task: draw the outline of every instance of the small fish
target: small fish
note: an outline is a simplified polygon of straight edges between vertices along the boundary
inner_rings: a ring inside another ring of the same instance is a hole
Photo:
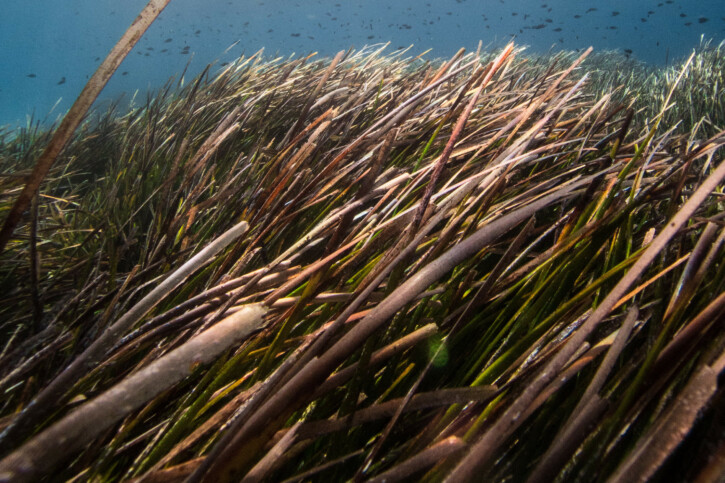
[[[701,17],[699,18],[698,19],[698,23],[702,24],[708,22],[709,19],[705,17]]]
[[[58,83],[57,84],[57,85],[61,85],[65,83],[66,82],[66,78],[64,77],[62,77]]]
[[[31,78],[36,78],[36,74],[32,73],[28,74],[27,73],[26,77]]]

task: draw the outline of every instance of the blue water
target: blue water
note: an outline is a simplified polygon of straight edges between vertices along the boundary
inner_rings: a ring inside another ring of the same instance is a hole
[[[243,53],[249,55],[264,46],[266,56],[315,53],[328,56],[349,47],[391,41],[391,50],[413,44],[413,54],[432,49],[427,58],[448,57],[461,47],[474,51],[480,39],[487,46],[499,47],[511,39],[535,52],[566,49],[582,49],[591,45],[597,50],[617,49],[649,64],[664,65],[686,56],[699,44],[701,36],[719,43],[725,36],[725,0],[611,0],[607,1],[555,0],[375,0],[352,2],[341,0],[265,0],[243,1],[221,0],[172,0],[110,81],[100,98],[109,99],[158,87],[171,76],[180,74],[188,63],[187,79],[211,62],[229,62]],[[3,0],[0,4],[0,124],[23,125],[30,114],[37,120],[53,121],[67,110],[104,57],[145,5],[147,0]]]

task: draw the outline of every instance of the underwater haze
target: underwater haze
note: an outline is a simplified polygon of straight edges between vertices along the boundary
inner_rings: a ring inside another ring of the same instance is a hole
[[[403,1],[283,0],[172,0],[113,76],[98,102],[124,97],[126,103],[137,91],[144,94],[185,71],[187,79],[200,72],[209,63],[216,62],[216,68],[264,47],[266,56],[316,53],[328,57],[343,49],[390,41],[390,50],[412,46],[415,54],[431,49],[426,58],[450,57],[461,47],[474,51],[480,41],[488,48],[500,47],[512,38],[533,52],[583,49],[592,45],[596,51],[616,50],[641,61],[659,66],[670,64],[689,54],[704,38],[719,42],[725,37],[725,0],[618,0],[585,2],[576,0],[407,0]],[[143,0],[3,0],[0,15],[0,125],[22,126],[32,119],[49,125],[65,113],[100,63],[147,2]]]

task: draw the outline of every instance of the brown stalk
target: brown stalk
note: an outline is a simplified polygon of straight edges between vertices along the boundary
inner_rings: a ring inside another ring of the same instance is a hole
[[[497,395],[499,389],[494,386],[479,386],[477,387],[451,388],[415,394],[408,403],[404,404],[406,398],[398,398],[357,410],[348,416],[304,423],[295,430],[299,439],[316,438],[334,432],[345,430],[363,424],[385,418],[393,417],[403,404],[405,412],[417,411],[456,404],[463,404],[471,402],[484,402],[489,401]],[[286,435],[289,429],[285,429],[276,434],[274,440],[277,441]]]
[[[509,435],[523,422],[520,418],[526,409],[553,378],[557,376],[563,366],[610,311],[631,285],[635,283],[650,264],[678,231],[689,219],[725,176],[725,162],[722,162],[714,171],[698,188],[691,198],[687,201],[625,275],[610,292],[582,326],[571,335],[567,343],[492,426],[482,435],[456,467],[446,478],[447,482],[467,481],[494,456],[494,454]]]
[[[128,483],[167,483],[181,481],[188,476],[204,461],[204,457],[199,457],[185,462],[175,466],[144,475],[144,476],[128,480]]]
[[[35,397],[0,435],[3,444],[16,444],[35,423],[63,401],[68,390],[84,375],[104,360],[106,354],[120,338],[127,331],[175,288],[199,268],[205,264],[248,229],[247,222],[240,222],[209,244],[197,254],[176,270],[99,336],[83,353],[79,355]]]
[[[718,378],[725,367],[725,352],[711,365],[702,365],[679,394],[665,415],[659,419],[639,440],[635,448],[620,465],[611,477],[609,481],[620,481],[643,482],[650,481],[655,473],[672,453],[684,440],[694,425],[700,413],[716,394],[718,390]]]
[[[381,364],[395,355],[401,353],[421,341],[426,339],[439,330],[435,324],[428,324],[382,348],[372,354],[368,363],[368,368],[373,368]],[[311,399],[317,399],[332,390],[344,384],[354,376],[358,366],[358,361],[329,376],[315,391]]]
[[[536,101],[531,103],[531,104],[519,117],[519,121],[517,124],[515,119],[511,121],[516,124],[516,126],[509,134],[504,144],[508,144],[523,125],[523,124],[528,117],[545,102],[553,96],[554,92],[565,78],[592,52],[593,48],[589,47],[586,51],[569,66],[544,93],[539,96],[535,97]],[[549,114],[553,114],[553,109]]]
[[[448,207],[459,202],[475,187],[475,182],[467,183],[441,203],[440,210],[427,222],[423,228],[416,233],[412,241],[404,249],[401,244],[395,245],[396,255],[389,263],[378,263],[375,268],[376,275],[367,277],[372,280],[368,283],[366,279],[361,282],[355,292],[357,294],[355,298],[325,331],[306,356],[304,363],[313,357],[317,357],[324,349],[345,323],[352,317],[354,312],[364,303],[396,266],[411,255],[420,243],[447,214]]]
[[[60,152],[68,142],[90,107],[120,64],[151,24],[171,0],[150,0],[95,72],[86,85],[60,124],[49,143],[38,160],[25,186],[10,210],[0,231],[0,254],[4,250],[23,214],[29,207],[33,195],[37,192],[43,180],[56,160]]]
[[[16,481],[35,481],[43,475],[47,475],[53,468],[101,434],[104,430],[156,396],[191,374],[197,365],[209,363],[225,350],[260,327],[267,310],[263,305],[254,305],[234,314],[133,374],[102,394],[79,407],[27,442],[0,462],[0,479]]]
[[[264,303],[269,306],[284,295],[325,267],[359,242],[359,237],[352,240],[328,255],[326,257],[311,264],[291,279],[286,282],[272,293],[265,298]]]
[[[546,402],[549,398],[563,387],[563,385],[574,377],[583,369],[589,365],[592,361],[606,350],[608,345],[602,344],[598,344],[591,348],[587,342],[579,349],[580,355],[575,353],[575,359],[562,370],[559,374],[537,397],[526,409],[521,417],[522,421],[527,419]],[[554,350],[550,350],[545,356],[550,356]]]
[[[286,140],[295,136],[300,126],[302,126],[306,120],[307,116],[312,105],[319,95],[324,85],[328,80],[334,70],[344,55],[344,51],[339,51],[333,59],[312,93],[308,98],[301,112],[299,117],[281,144],[282,145],[286,145]]]
[[[718,230],[718,226],[713,223],[708,223],[700,236],[696,245],[691,254],[683,271],[665,312],[663,319],[666,320],[676,312],[682,309],[690,300],[692,295],[704,276],[706,271],[709,267],[701,265],[706,257],[708,248],[712,245],[716,238]]]
[[[571,192],[590,181],[589,177],[562,187],[555,192],[506,215],[480,229],[476,233],[452,248],[418,272],[401,285],[382,302],[366,317],[348,332],[333,346],[318,357],[310,360],[283,386],[273,394],[259,410],[252,414],[227,447],[227,451],[207,473],[208,480],[227,481],[240,469],[240,464],[245,464],[237,457],[250,458],[250,454],[239,455],[238,451],[248,439],[260,433],[268,422],[276,419],[297,405],[303,394],[308,394],[315,385],[321,382],[350,354],[357,350],[366,339],[396,312],[437,279],[447,273],[461,261],[477,252],[484,246],[546,206],[571,196]]]
[[[448,216],[448,210],[466,197],[478,184],[477,175],[467,181],[463,182],[461,186],[443,200],[436,206],[437,212],[433,217],[425,221],[424,227],[414,231],[410,230],[406,232],[404,227],[414,227],[409,220],[415,214],[420,202],[397,216],[378,225],[375,230],[381,230],[386,227],[390,227],[384,236],[391,237],[396,236],[402,231],[397,243],[393,247],[386,251],[382,259],[360,283],[360,287],[377,286],[381,283],[385,274],[390,273],[393,267],[405,260],[405,252],[410,256],[428,233],[441,221]],[[371,249],[375,247],[369,246],[361,249],[358,258],[368,257],[366,248]],[[494,176],[493,172],[488,176]],[[437,197],[432,195],[431,199]],[[409,239],[414,236],[413,241]]]
[[[535,217],[531,217],[527,223],[517,235],[513,242],[509,246],[504,254],[493,269],[488,275],[485,281],[460,311],[458,318],[457,324],[482,305],[488,298],[490,291],[501,275],[511,260],[519,251],[520,246],[529,235],[535,224]],[[451,320],[454,314],[451,314],[447,320]]]
[[[513,43],[509,43],[489,68],[483,80],[472,96],[466,108],[459,118],[447,143],[439,159],[436,163],[429,180],[424,194],[412,221],[413,230],[417,230],[423,219],[437,181],[445,165],[448,161],[455,145],[462,132],[466,122],[470,116],[482,91],[488,84],[495,73],[503,64],[509,56],[513,49]]]
[[[368,480],[367,483],[391,483],[403,480],[419,472],[439,463],[449,456],[457,454],[466,447],[466,443],[460,438],[456,436],[451,436],[420,452],[390,469]]]
[[[59,335],[49,342],[43,344],[42,348],[35,351],[22,362],[12,366],[7,365],[9,372],[0,379],[0,390],[5,390],[11,384],[48,358],[52,356],[64,345],[71,341],[73,335],[70,331]]]
[[[389,131],[379,130],[380,127],[385,125],[392,119],[396,118],[400,113],[421,102],[426,95],[441,84],[473,65],[476,61],[473,61],[452,71],[428,86],[406,100],[385,116],[374,124],[342,150],[310,183],[310,187],[316,184],[321,180],[328,176],[346,156],[365,141],[374,141],[379,137],[385,135]]]
[[[275,467],[277,462],[290,448],[297,440],[298,436],[297,431],[303,422],[297,421],[284,435],[257,463],[241,480],[242,483],[254,483],[263,481]]]
[[[31,305],[33,313],[33,326],[34,332],[39,333],[42,329],[43,307],[40,297],[39,288],[40,266],[40,256],[37,250],[37,233],[39,197],[37,191],[31,200],[31,214],[30,237],[29,249],[30,267],[30,293]]]
[[[426,85],[430,86],[440,79],[443,74],[451,68],[451,66],[461,58],[465,52],[465,48],[460,48],[453,57],[439,68],[439,69],[430,80],[431,81],[426,82]]]
[[[206,163],[223,142],[236,131],[240,128],[239,124],[235,122],[238,119],[240,107],[238,106],[235,110],[228,114],[221,120],[219,124],[199,148],[193,158],[184,166],[185,175],[179,191],[186,189],[191,182],[193,178],[201,169],[205,167]],[[197,183],[192,191],[190,197],[196,197],[204,187],[204,183]]]
[[[685,326],[678,332],[658,356],[652,371],[653,374],[659,374],[666,369],[671,368],[676,364],[677,359],[685,360],[685,355],[691,351],[695,343],[707,334],[713,327],[717,327],[717,324],[722,327],[725,320],[725,292],[722,292],[713,300]]]
[[[629,311],[614,341],[596,373],[576,407],[571,414],[570,420],[562,427],[554,438],[553,442],[530,475],[526,483],[534,483],[552,481],[556,475],[556,473],[586,436],[586,428],[593,420],[596,415],[600,414],[607,406],[605,400],[601,399],[598,394],[626,343],[637,319],[638,313],[637,307],[633,306]]]
[[[305,480],[337,465],[342,464],[362,454],[364,450],[360,449],[352,452],[340,457],[317,466],[309,470],[289,478],[282,481],[282,483],[295,483]]]
[[[210,452],[188,478],[185,483],[196,483],[205,479],[208,473],[214,466],[219,458],[223,456],[248,418],[252,414],[269,398],[272,393],[288,379],[292,370],[304,354],[315,341],[320,331],[303,342],[291,355],[287,357],[273,373],[263,381],[259,383],[242,405],[235,410],[222,429],[223,433]]]
[[[167,465],[177,457],[181,453],[196,444],[200,439],[211,431],[215,430],[223,426],[224,424],[245,401],[260,388],[260,382],[248,389],[243,391],[237,395],[216,412],[207,420],[198,427],[187,437],[178,443],[151,468],[147,474],[151,474]]]
[[[395,139],[398,134],[398,130],[393,128],[384,139],[379,148],[378,151],[371,161],[367,170],[360,181],[359,188],[355,196],[355,201],[360,201],[373,190],[374,185],[384,163],[388,161]],[[354,216],[352,211],[348,211],[346,215],[341,220],[328,246],[328,250],[334,246],[333,241],[343,240],[344,235],[347,231],[352,221]],[[364,220],[360,225],[364,227]]]
[[[58,322],[68,311],[86,297],[102,283],[106,278],[106,274],[101,274],[86,283],[80,291],[64,304],[62,308],[57,313],[51,323],[41,332],[26,339],[15,348],[3,355],[0,359],[0,376],[4,375],[11,370],[15,361],[22,357],[26,356],[40,346],[59,334],[60,330]]]

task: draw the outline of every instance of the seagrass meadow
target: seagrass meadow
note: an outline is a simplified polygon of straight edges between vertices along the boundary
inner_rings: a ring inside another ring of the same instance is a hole
[[[705,42],[689,59],[667,69],[649,70],[613,53],[567,52],[537,57],[511,45],[494,52],[463,52],[443,62],[380,45],[342,52],[332,59],[264,57],[261,52],[189,80],[173,79],[125,112],[114,105],[88,114],[61,151],[8,238],[0,259],[0,480],[5,481],[591,481],[717,481],[725,471],[725,194],[725,94],[725,51]],[[54,132],[32,124],[0,134],[0,213],[5,220]]]

